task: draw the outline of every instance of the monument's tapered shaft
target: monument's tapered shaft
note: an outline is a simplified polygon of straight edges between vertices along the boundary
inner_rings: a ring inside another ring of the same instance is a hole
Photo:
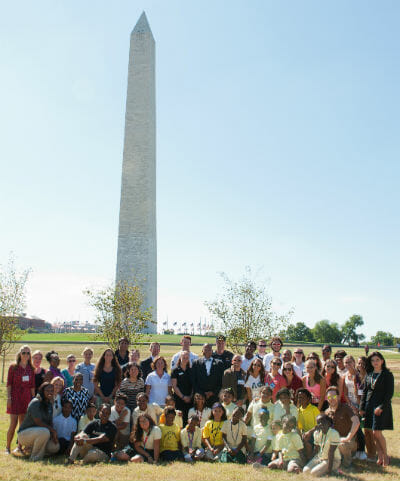
[[[117,262],[117,281],[131,281],[134,277],[141,282],[145,298],[146,307],[152,307],[155,321],[157,320],[157,267],[156,222],[156,123],[155,100],[155,42],[144,11],[131,33],[126,111],[119,227]],[[156,332],[156,324],[149,326],[148,332]]]

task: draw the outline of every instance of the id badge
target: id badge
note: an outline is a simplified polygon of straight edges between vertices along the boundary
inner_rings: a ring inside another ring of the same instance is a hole
[[[22,377],[22,381],[25,382],[29,382],[29,376],[27,375],[23,376]]]
[[[361,389],[358,390],[358,395],[363,395],[363,390]]]
[[[241,379],[239,380],[238,381],[238,385],[244,385],[245,383],[245,381]]]

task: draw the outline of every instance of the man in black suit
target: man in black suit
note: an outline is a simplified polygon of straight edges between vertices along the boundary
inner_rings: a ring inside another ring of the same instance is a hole
[[[144,382],[149,374],[153,371],[152,366],[153,361],[160,353],[160,344],[157,342],[152,342],[149,349],[151,353],[151,355],[147,358],[142,361],[140,365],[141,370],[142,372]]]
[[[218,396],[222,386],[222,378],[224,370],[224,366],[223,362],[212,357],[212,344],[204,344],[202,352],[204,357],[195,360],[192,365],[192,382],[194,390],[194,393],[202,393],[206,399],[206,406],[211,407],[213,403],[219,400]]]

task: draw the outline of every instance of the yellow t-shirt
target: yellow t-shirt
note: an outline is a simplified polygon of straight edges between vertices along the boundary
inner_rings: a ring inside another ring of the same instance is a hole
[[[251,421],[251,425],[252,427],[260,423],[260,417],[259,413],[260,409],[267,409],[269,412],[269,420],[268,424],[271,424],[272,420],[273,420],[274,406],[273,402],[263,403],[262,402],[260,397],[259,399],[251,401],[247,411],[251,413],[252,415]]]
[[[276,446],[277,450],[282,451],[283,460],[287,461],[295,459],[299,459],[300,456],[298,452],[300,450],[303,448],[303,443],[301,438],[297,432],[293,431],[288,433],[281,433],[277,435]]]
[[[274,405],[272,417],[272,420],[280,420],[285,416],[287,415],[286,410],[283,404],[278,400]],[[294,404],[290,402],[290,410],[289,408],[290,414],[288,415],[294,416],[297,421],[298,415],[298,410]]]
[[[176,424],[181,430],[183,427],[183,422],[182,413],[179,414],[181,415],[177,414],[175,417],[174,424]],[[165,415],[163,411],[159,419],[159,424],[165,424]]]
[[[180,435],[180,431],[179,427],[175,424],[170,426],[163,424],[159,426],[161,432],[160,453],[166,450],[175,451],[179,450]]]
[[[208,438],[210,443],[213,447],[223,445],[223,441],[221,429],[224,421],[217,422],[209,419],[206,423],[203,429],[203,438]]]
[[[315,427],[317,423],[316,419],[320,412],[317,407],[310,403],[306,408],[300,407],[298,411],[299,411],[298,420],[298,427],[301,432],[306,432]]]

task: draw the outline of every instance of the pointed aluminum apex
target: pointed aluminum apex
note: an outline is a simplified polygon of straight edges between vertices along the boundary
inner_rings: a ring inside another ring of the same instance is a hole
[[[141,34],[146,33],[150,33],[152,37],[152,34],[151,29],[148,22],[147,17],[144,11],[143,11],[132,32],[132,35],[140,33]]]

